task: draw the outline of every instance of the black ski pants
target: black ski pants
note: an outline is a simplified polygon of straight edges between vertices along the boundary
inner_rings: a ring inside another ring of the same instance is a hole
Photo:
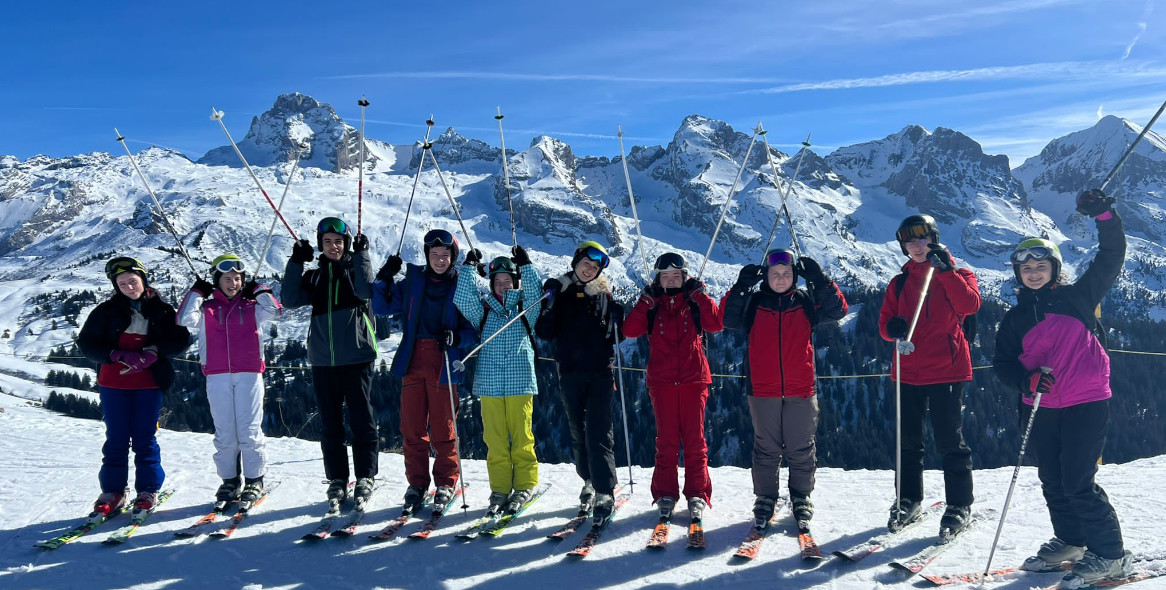
[[[583,479],[591,482],[597,493],[612,494],[617,483],[614,449],[613,405],[614,377],[613,371],[609,368],[590,372],[559,372],[560,390],[570,427],[573,455],[577,473]]]
[[[323,428],[321,446],[326,478],[330,480],[341,479],[347,481],[350,475],[343,410],[343,406],[347,403],[349,424],[352,434],[353,469],[356,478],[375,477],[378,473],[378,433],[370,398],[373,363],[337,366],[312,366],[313,382]]]
[[[901,498],[922,502],[923,497],[924,433],[924,418],[929,413],[936,446],[942,458],[945,486],[945,501],[950,506],[970,506],[974,500],[971,453],[962,434],[962,401],[965,382],[927,385],[901,384],[902,447],[901,452]]]
[[[1049,511],[1055,535],[1071,545],[1084,546],[1101,557],[1115,559],[1123,556],[1124,548],[1120,526],[1116,513],[1103,489],[1095,481],[1098,463],[1105,444],[1109,411],[1109,400],[1101,400],[1062,408],[1038,408],[1029,443],[1038,463],[1038,474]]]

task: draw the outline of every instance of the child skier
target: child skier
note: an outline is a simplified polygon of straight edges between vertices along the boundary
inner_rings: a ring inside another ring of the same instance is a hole
[[[407,509],[414,510],[421,505],[430,484],[429,454],[431,443],[435,453],[432,469],[432,480],[436,487],[434,505],[444,507],[453,497],[459,477],[455,431],[457,387],[462,378],[463,372],[448,373],[447,363],[461,360],[466,351],[476,343],[474,327],[458,311],[453,301],[458,274],[455,264],[458,254],[458,241],[446,230],[434,229],[424,235],[425,265],[408,265],[404,279],[394,283],[394,277],[402,268],[402,258],[391,255],[378,273],[375,285],[374,312],[378,315],[401,317],[402,338],[391,365],[391,374],[402,378],[400,417],[406,479],[408,484],[404,500]]]
[[[542,296],[539,286],[542,280],[523,247],[515,245],[512,258],[498,256],[488,265],[489,294],[479,295],[472,269],[481,263],[481,254],[474,248],[465,258],[466,271],[459,274],[454,300],[462,315],[472,324],[480,327],[480,338],[491,338],[481,349],[475,371],[473,391],[480,397],[483,437],[488,448],[487,464],[490,484],[489,512],[515,512],[530,499],[538,480],[538,466],[532,429],[533,400],[537,392],[534,351],[529,322],[526,315],[498,334],[503,325],[519,314],[538,305]]]
[[[106,434],[99,480],[102,493],[94,504],[94,512],[109,514],[118,510],[128,502],[128,459],[131,445],[134,453],[136,498],[133,503],[135,509],[150,510],[155,505],[165,477],[156,436],[163,394],[174,381],[174,371],[169,359],[184,351],[190,344],[189,330],[175,323],[175,310],[161,299],[155,290],[149,286],[148,272],[140,261],[128,257],[116,257],[107,262],[104,270],[114,289],[113,295],[94,309],[87,318],[77,338],[78,347],[89,360],[99,364],[97,381]]]
[[[244,262],[235,254],[222,254],[211,265],[212,282],[197,279],[181,304],[177,320],[182,326],[198,330],[198,347],[207,386],[207,397],[215,427],[214,460],[218,474],[224,480],[216,493],[216,501],[222,503],[239,500],[245,505],[253,504],[265,494],[264,479],[267,469],[267,458],[262,427],[265,391],[262,377],[265,369],[260,326],[266,321],[281,316],[282,307],[268,288],[247,279]]]
[[[1027,238],[1017,246],[1010,258],[1018,285],[1018,304],[1004,314],[997,333],[993,370],[1005,386],[1016,387],[1022,394],[1025,413],[1036,412],[1028,444],[1037,458],[1039,476],[1055,536],[1022,566],[1037,571],[1058,569],[1063,562],[1073,562],[1072,575],[1062,584],[1066,587],[1091,586],[1099,581],[1127,576],[1131,568],[1131,554],[1124,549],[1120,525],[1114,508],[1094,479],[1105,442],[1109,418],[1110,366],[1104,343],[1104,333],[1094,312],[1112,287],[1123,266],[1127,246],[1122,221],[1112,206],[1114,201],[1098,189],[1083,192],[1077,199],[1077,212],[1095,219],[1099,249],[1092,263],[1075,283],[1063,280],[1060,248],[1044,238]],[[1036,394],[1040,393],[1039,407],[1033,407]]]
[[[929,411],[935,440],[942,458],[947,506],[940,523],[940,535],[959,533],[968,524],[973,496],[971,452],[962,435],[962,401],[965,384],[972,379],[970,347],[962,328],[962,319],[977,312],[981,302],[977,279],[971,270],[957,267],[951,255],[939,241],[939,229],[930,215],[910,215],[902,221],[895,235],[902,252],[910,258],[887,287],[879,319],[880,334],[885,340],[894,341],[900,354],[899,367],[892,367],[892,379],[901,374],[902,471],[898,502],[891,508],[888,528],[895,531],[919,517],[923,497],[924,417]],[[909,325],[921,297],[925,298],[912,339],[907,341]],[[929,269],[933,274],[927,292],[921,293]]]
[[[315,247],[321,252],[316,269],[305,271],[304,267],[316,254],[306,238],[296,243],[286,268],[281,295],[284,307],[291,308],[312,305],[307,346],[313,381],[323,428],[321,447],[328,486],[326,494],[330,503],[342,503],[348,496],[349,468],[343,409],[347,404],[349,428],[352,432],[352,462],[356,480],[353,496],[359,506],[364,506],[372,494],[378,470],[379,438],[370,396],[373,364],[377,356],[375,333],[368,311],[368,302],[372,295],[371,270],[367,236],[360,234],[353,237],[347,224],[339,218],[327,217],[318,222]]]
[[[779,490],[779,468],[783,457],[788,465],[788,488],[794,517],[803,529],[814,514],[810,496],[815,487],[816,457],[815,437],[819,415],[812,331],[819,322],[839,320],[847,314],[848,305],[837,284],[828,279],[816,261],[784,249],[776,249],[766,253],[764,266],[746,265],[722,302],[725,328],[747,331],[746,366],[749,390],[748,402],[754,431],[752,466],[755,526],[764,527],[773,517]],[[796,288],[798,277],[805,280],[806,290]],[[752,290],[760,282],[760,290]]]
[[[660,256],[655,263],[655,277],[630,311],[622,327],[625,338],[637,338],[647,334],[650,352],[646,379],[656,423],[656,453],[651,488],[653,500],[658,506],[661,519],[670,519],[679,495],[678,463],[681,446],[684,454],[684,491],[691,519],[698,522],[711,501],[712,484],[708,472],[708,449],[704,429],[706,404],[712,379],[704,347],[704,332],[719,332],[723,327],[720,307],[706,292],[704,283],[689,277],[685,259],[677,253],[669,252]]]
[[[548,293],[535,327],[538,337],[554,342],[561,394],[570,428],[576,471],[585,483],[580,496],[581,510],[592,509],[595,522],[604,522],[611,514],[614,504],[613,492],[617,481],[615,462],[612,401],[615,377],[613,372],[614,348],[623,316],[621,307],[615,303],[606,277],[601,274],[610,262],[606,250],[595,241],[584,241],[574,252],[570,272],[548,279],[543,286],[544,293]]]

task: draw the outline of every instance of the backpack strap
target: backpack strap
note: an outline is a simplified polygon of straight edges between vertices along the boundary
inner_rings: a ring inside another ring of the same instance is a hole
[[[522,314],[521,317],[521,321],[532,344],[534,344],[533,331],[528,319],[524,312],[524,302],[521,298],[518,302],[518,313]],[[483,307],[483,313],[478,328],[479,334],[483,334],[487,318],[490,311],[490,306],[486,301],[482,301]]]

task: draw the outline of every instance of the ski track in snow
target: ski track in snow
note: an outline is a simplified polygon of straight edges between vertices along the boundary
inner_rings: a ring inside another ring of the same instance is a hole
[[[820,590],[919,587],[919,578],[905,579],[885,565],[925,547],[939,523],[927,523],[902,542],[853,565],[828,558],[816,567],[798,558],[795,529],[787,514],[764,544],[756,561],[740,564],[730,557],[746,534],[751,514],[751,481],[748,469],[725,467],[713,468],[713,508],[706,513],[707,551],[696,553],[684,549],[684,518],[679,515],[666,551],[649,553],[644,548],[656,517],[648,488],[650,468],[635,468],[636,490],[589,558],[577,563],[563,556],[583,536],[584,529],[557,545],[543,538],[572,516],[580,483],[570,464],[541,465],[541,479],[553,487],[499,538],[462,542],[452,537],[483,511],[488,490],[484,461],[465,460],[470,509],[451,511],[428,541],[403,538],[421,523],[414,519],[396,540],[370,545],[364,539],[397,514],[405,488],[401,455],[381,454],[381,487],[357,536],[306,544],[296,542],[325,511],[319,447],[316,443],[288,438],[269,439],[270,479],[281,481],[280,486],[231,539],[175,539],[172,534],[206,513],[218,481],[211,462],[211,435],[163,430],[159,435],[167,481],[178,493],[123,546],[109,547],[100,543],[115,527],[112,522],[53,552],[32,548],[33,543],[62,532],[83,518],[96,495],[103,429],[98,422],[64,417],[9,395],[0,395],[0,585],[4,589],[85,588],[169,589],[174,588],[546,588],[557,584],[575,588],[782,588]],[[816,493],[815,537],[827,555],[882,531],[893,494],[892,471],[820,469]],[[1099,480],[1117,506],[1128,548],[1136,552],[1161,551],[1166,507],[1158,482],[1166,483],[1166,457],[1102,466]],[[1052,534],[1034,468],[1023,468],[993,567],[1015,566]],[[996,524],[994,520],[977,527],[927,570],[943,574],[983,569]],[[1012,469],[976,471],[977,510],[1001,509]],[[1042,574],[996,584],[992,588],[1015,590],[1055,582],[1058,574]],[[930,471],[925,476],[928,501],[942,496],[942,474]],[[1139,590],[1165,587],[1152,581],[1135,586]],[[29,496],[44,497],[44,502],[29,502]]]

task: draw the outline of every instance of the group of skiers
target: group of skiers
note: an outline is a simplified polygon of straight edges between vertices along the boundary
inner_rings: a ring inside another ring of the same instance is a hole
[[[707,335],[728,328],[746,333],[745,367],[754,437],[752,471],[756,525],[772,519],[779,494],[779,465],[786,461],[790,503],[800,526],[813,517],[818,412],[813,327],[846,316],[848,302],[817,261],[784,248],[768,251],[761,265],[746,264],[725,296],[717,302],[679,253],[665,253],[656,260],[653,278],[626,315],[611,293],[606,248],[592,240],[579,244],[565,273],[544,280],[522,245],[486,264],[477,248],[462,254],[452,233],[437,228],[424,235],[422,264],[406,264],[395,254],[373,275],[368,238],[333,216],[317,225],[315,245],[299,239],[285,268],[279,299],[249,276],[241,259],[226,253],[212,262],[212,282],[197,279],[176,312],[151,288],[146,267],[131,257],[114,257],[105,267],[115,293],[90,314],[77,340],[85,356],[100,364],[98,383],[107,431],[96,511],[108,512],[128,503],[128,452],[135,451],[135,508],[152,508],[164,478],[155,434],[164,390],[174,378],[169,359],[185,350],[195,329],[215,430],[215,467],[223,482],[215,496],[221,501],[254,502],[265,493],[261,324],[290,308],[312,306],[307,347],[323,431],[321,446],[329,502],[368,501],[378,475],[378,433],[369,391],[377,349],[373,315],[398,317],[403,334],[390,371],[402,380],[400,410],[408,506],[419,508],[434,484],[433,504],[449,504],[461,476],[456,425],[462,360],[478,355],[473,391],[479,396],[490,486],[489,512],[513,513],[530,500],[539,480],[532,425],[533,397],[537,394],[535,336],[552,344],[577,473],[584,482],[579,502],[600,523],[611,515],[617,486],[613,420],[616,348],[622,339],[646,336],[649,350],[646,380],[658,437],[650,492],[662,518],[670,517],[682,493],[694,521],[713,503],[704,425],[711,375],[704,343]],[[1108,423],[1109,363],[1095,309],[1119,274],[1125,255],[1125,235],[1112,199],[1095,189],[1078,196],[1078,211],[1097,220],[1099,255],[1077,282],[1067,282],[1058,246],[1043,238],[1024,239],[1010,255],[1020,295],[999,325],[993,367],[1000,380],[1020,393],[1024,421],[1032,414],[1031,442],[1055,535],[1025,567],[1050,570],[1068,562],[1085,583],[1122,575],[1131,568],[1116,515],[1095,477]],[[971,452],[962,435],[962,398],[972,372],[968,326],[982,302],[975,274],[959,265],[939,240],[939,227],[928,214],[904,218],[894,235],[907,261],[887,287],[879,318],[880,336],[896,345],[892,376],[901,402],[901,466],[888,526],[893,531],[921,517],[925,416],[929,414],[944,473],[946,502],[940,534],[957,534],[970,522],[973,499]],[[354,468],[349,470],[343,409],[347,405]]]

